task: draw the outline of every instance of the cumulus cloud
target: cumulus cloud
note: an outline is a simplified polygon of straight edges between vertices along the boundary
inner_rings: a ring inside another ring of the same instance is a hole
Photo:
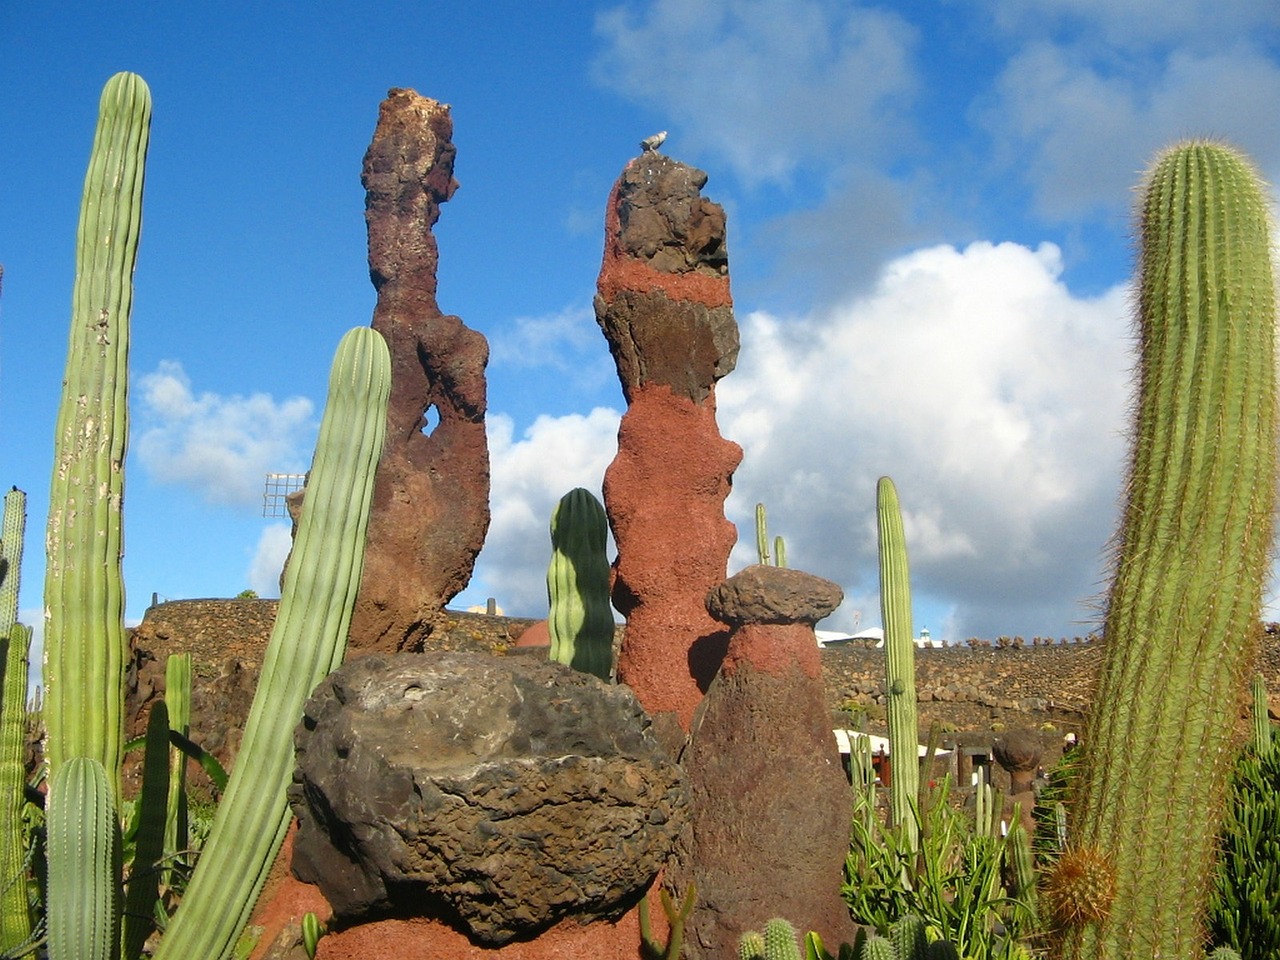
[[[1075,298],[1061,281],[1062,257],[1055,246],[976,243],[962,250],[940,245],[893,260],[870,295],[823,314],[788,322],[758,311],[741,319],[743,348],[738,369],[717,388],[722,431],[747,451],[730,500],[730,517],[747,531],[754,502],[767,503],[772,531],[785,535],[793,564],[838,581],[854,601],[875,595],[874,488],[879,475],[891,475],[899,488],[917,592],[950,613],[957,636],[1084,632],[1071,626],[1090,614],[1080,603],[1097,592],[1104,546],[1115,523],[1128,364],[1126,295],[1120,288],[1094,299]],[[832,624],[847,627],[855,605],[847,603]],[[863,611],[869,621],[879,620],[877,607]],[[748,560],[746,545],[741,544],[736,560]]]
[[[595,64],[596,80],[666,115],[683,150],[710,151],[725,157],[742,180],[751,183],[786,180],[801,166],[847,153],[880,154],[902,150],[911,133],[903,110],[911,101],[917,79],[912,59],[917,33],[902,17],[887,10],[823,0],[658,0],[640,9],[622,5],[598,15],[596,29],[605,45]]]
[[[279,597],[279,582],[284,563],[292,547],[291,523],[275,523],[264,528],[255,547],[247,572],[249,587],[261,597]]]
[[[788,321],[760,311],[740,317],[743,347],[737,370],[721,382],[717,392],[721,432],[746,449],[726,510],[743,533],[730,569],[754,562],[753,507],[758,500],[768,505],[771,532],[785,536],[792,564],[841,583],[848,599],[827,625],[839,629],[878,624],[873,490],[880,474],[894,477],[902,500],[917,596],[935,636],[1083,633],[1091,611],[1083,604],[1100,590],[1103,556],[1116,519],[1130,359],[1127,295],[1122,287],[1090,299],[1075,296],[1062,281],[1062,258],[1057,246],[977,243],[922,249],[890,262],[870,294],[828,311]],[[600,407],[587,416],[541,417],[517,438],[510,416],[490,416],[489,435],[493,465],[493,524],[477,566],[475,595],[494,595],[508,612],[539,616],[544,609],[548,517],[557,498],[576,485],[597,491],[616,450],[618,412]]]
[[[556,373],[572,373],[576,390],[600,389],[613,374],[614,369],[607,351],[601,349],[601,335],[591,304],[578,304],[544,315],[518,317],[489,334],[491,366],[521,371],[536,368]]]
[[[990,9],[998,26],[1009,33],[1038,35],[1050,33],[1077,35],[1085,42],[1106,44],[1128,50],[1171,44],[1201,48],[1220,44],[1225,39],[1274,31],[1279,25],[1273,0],[1180,0],[1176,4],[1163,0],[1046,0],[1033,4],[1020,0],[982,0],[981,5]]]
[[[615,456],[619,413],[607,408],[597,408],[584,416],[579,414],[557,417],[541,416],[517,438],[512,417],[499,413],[486,418],[491,460],[492,519],[484,548],[478,558],[472,592],[495,597],[509,615],[543,616],[547,608],[545,572],[550,556],[549,521],[554,504],[569,490],[582,486],[600,497],[605,469]]]
[[[196,394],[180,362],[162,360],[156,370],[139,378],[142,430],[135,444],[139,461],[156,481],[194,488],[207,502],[234,505],[256,504],[261,500],[264,476],[269,472],[302,472],[305,468],[316,428],[311,401],[300,396],[277,402],[269,394],[222,395],[206,391]]]

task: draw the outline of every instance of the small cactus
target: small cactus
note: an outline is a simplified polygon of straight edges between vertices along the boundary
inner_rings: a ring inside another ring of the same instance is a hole
[[[1070,928],[1104,920],[1109,915],[1116,892],[1115,870],[1108,860],[1095,848],[1081,847],[1067,850],[1053,863],[1046,876],[1043,889],[1044,899],[1052,919],[1059,928]]]
[[[606,552],[607,520],[604,508],[593,494],[583,488],[576,488],[561,498],[551,517],[550,532],[553,551],[547,575],[549,610],[550,659],[609,681],[613,671],[613,647],[615,627],[610,602],[610,570]]]

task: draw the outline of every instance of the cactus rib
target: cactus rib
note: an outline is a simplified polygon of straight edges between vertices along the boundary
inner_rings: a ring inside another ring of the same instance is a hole
[[[289,818],[285,794],[293,766],[292,731],[314,686],[341,662],[360,575],[375,465],[382,449],[391,364],[384,339],[371,328],[356,328],[344,336],[334,361],[308,491],[274,629],[266,651],[259,686],[249,713],[235,774],[218,809],[212,831],[182,903],[156,955],[157,960],[198,957],[217,960],[228,956],[250,915],[271,864],[282,843]]]

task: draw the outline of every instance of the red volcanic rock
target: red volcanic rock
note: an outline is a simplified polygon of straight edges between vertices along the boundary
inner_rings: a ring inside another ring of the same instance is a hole
[[[854,930],[839,892],[847,850],[851,797],[827,711],[813,622],[840,603],[839,587],[802,572],[770,567],[752,567],[711,591],[707,605],[734,626],[724,664],[697,711],[689,744],[682,758],[690,786],[692,830],[670,874],[677,890],[697,881],[698,903],[686,929],[686,951],[691,960],[733,960],[742,933],[760,929],[773,916],[787,917],[799,930],[817,930],[829,944],[853,940]]]
[[[707,175],[653,151],[630,161],[612,190],[606,213],[606,241],[595,306],[597,320],[610,345],[628,407],[620,425],[618,454],[605,475],[604,499],[618,549],[612,602],[628,621],[618,663],[618,680],[631,686],[650,715],[673,712],[686,729],[723,656],[728,634],[705,610],[706,591],[723,579],[737,530],[724,518],[723,505],[743,451],[720,436],[715,417],[714,383],[736,364],[738,335],[729,288],[723,210],[699,194]]]
[[[378,123],[363,164],[370,274],[378,295],[372,324],[388,342],[393,366],[386,441],[376,474],[362,581],[351,624],[350,643],[353,652],[422,650],[448,602],[469,580],[489,523],[489,459],[485,433],[487,340],[456,317],[442,314],[436,302],[438,250],[431,229],[457,186],[452,174],[455,151],[449,107],[409,90],[393,89],[381,105]]]

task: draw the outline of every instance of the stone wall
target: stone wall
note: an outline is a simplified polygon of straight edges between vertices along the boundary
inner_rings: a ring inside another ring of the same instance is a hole
[[[1057,737],[1082,730],[1103,648],[1100,643],[1074,643],[1049,646],[924,648],[917,651],[916,667],[922,729],[936,720],[946,735],[969,733],[987,735],[1013,729],[1050,730]],[[276,600],[177,600],[151,607],[132,637],[136,649],[143,650],[131,699],[136,722],[143,720],[143,707],[162,688],[164,655],[185,650],[192,652],[197,684],[227,684],[230,660],[239,660],[245,674],[256,675],[278,605]],[[822,656],[825,683],[832,711],[849,710],[870,732],[883,733],[884,651],[851,645],[824,649]],[[448,611],[446,629],[433,639],[433,648],[505,654],[533,620]],[[1280,713],[1280,633],[1268,632],[1261,642],[1257,666],[1272,693],[1272,710]]]

